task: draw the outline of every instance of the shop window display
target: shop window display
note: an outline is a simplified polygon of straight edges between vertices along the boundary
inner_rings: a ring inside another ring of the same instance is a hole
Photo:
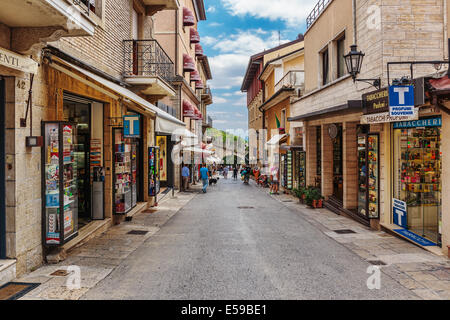
[[[415,127],[394,129],[394,179],[395,183],[394,188],[394,198],[406,202],[407,206],[407,229],[438,244],[440,243],[441,206],[441,156],[440,152],[441,136],[441,128],[438,126],[430,127]]]

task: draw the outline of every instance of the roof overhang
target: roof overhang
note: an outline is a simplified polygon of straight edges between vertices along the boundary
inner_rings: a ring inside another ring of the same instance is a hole
[[[265,111],[271,108],[281,102],[292,96],[295,92],[295,88],[282,88],[276,93],[268,100],[259,107],[260,112],[261,111]]]
[[[133,76],[131,77],[127,77],[124,79],[126,83],[130,84],[130,85],[142,87],[141,92],[146,95],[168,96],[172,96],[172,97],[176,95],[176,91],[165,81],[161,78],[157,76]]]
[[[242,92],[246,92],[250,86],[253,81],[253,80],[257,75],[260,66],[263,62],[262,61],[262,56],[259,56],[255,58],[251,56],[246,72],[241,89]]]
[[[212,76],[211,68],[210,67],[208,57],[205,55],[201,56],[199,56],[198,59],[200,60],[206,74],[207,80],[211,80],[213,79]]]
[[[348,112],[363,111],[363,101],[361,100],[350,100],[346,103],[341,105],[335,106],[304,114],[293,117],[288,117],[288,122],[299,121],[304,120],[310,118],[322,116],[331,113],[346,111]]]

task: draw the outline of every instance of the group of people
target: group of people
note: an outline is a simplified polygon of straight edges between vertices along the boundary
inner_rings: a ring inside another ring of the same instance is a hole
[[[253,168],[254,172],[255,179],[258,185],[265,187],[270,187],[270,194],[278,194],[279,188],[279,168],[275,165],[270,168],[270,170],[266,170],[269,168],[265,168],[262,173],[258,167]]]
[[[209,184],[209,178],[211,177],[211,173],[209,169],[207,167],[205,163],[203,163],[199,171],[201,180],[203,185],[202,191],[205,193],[207,192],[207,187]],[[190,170],[188,165],[184,164],[182,166],[182,191],[187,191],[189,188],[190,174]]]

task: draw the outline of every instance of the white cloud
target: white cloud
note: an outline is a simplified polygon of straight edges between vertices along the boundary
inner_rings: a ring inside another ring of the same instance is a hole
[[[207,46],[211,46],[217,43],[218,40],[216,38],[209,36],[204,36],[200,39],[202,39],[202,44],[206,45]]]
[[[263,31],[259,29],[251,29],[253,30],[240,31],[236,34],[225,37],[221,37],[221,39],[216,39],[216,42],[213,46],[213,48],[223,53],[233,53],[244,54],[248,56],[255,54],[279,45],[280,44],[290,41],[286,39],[279,39],[278,32],[276,31]],[[215,42],[210,41],[210,45]]]
[[[305,20],[317,2],[316,0],[279,0],[275,1],[271,0],[221,0],[223,5],[231,15],[240,16],[244,16],[248,15],[257,18],[264,18],[272,20],[270,21],[280,20],[284,21],[289,27],[294,27],[305,23]]]
[[[228,102],[228,100],[224,98],[219,96],[216,96],[213,98],[214,102],[214,103],[219,104],[224,104]]]
[[[213,80],[210,81],[211,88],[216,89],[231,89],[234,87],[239,86],[242,82],[246,66],[247,66],[249,57],[247,55],[237,54],[222,54],[214,57],[211,57],[209,61],[214,75]]]
[[[215,6],[212,6],[208,7],[207,11],[208,13],[212,13],[216,12],[216,7]]]
[[[213,22],[209,23],[209,26],[212,27],[216,27],[223,26],[223,23]]]

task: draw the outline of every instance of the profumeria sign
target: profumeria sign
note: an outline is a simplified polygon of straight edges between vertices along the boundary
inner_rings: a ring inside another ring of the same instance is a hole
[[[23,56],[2,48],[0,48],[0,65],[17,70],[24,72],[31,73],[36,73],[37,71],[38,65],[35,61],[30,58]]]

